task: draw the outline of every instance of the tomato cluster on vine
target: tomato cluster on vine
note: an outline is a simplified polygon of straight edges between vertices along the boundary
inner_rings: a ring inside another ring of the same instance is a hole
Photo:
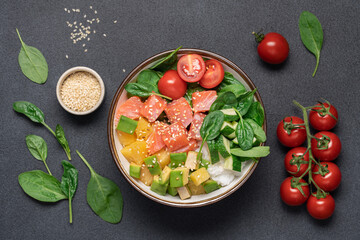
[[[285,146],[293,148],[286,154],[284,161],[284,165],[287,172],[293,176],[285,178],[280,187],[280,194],[281,198],[287,205],[294,206],[298,206],[307,202],[307,209],[310,215],[316,219],[326,219],[332,216],[335,209],[335,201],[329,192],[334,191],[339,185],[341,181],[341,172],[338,166],[332,162],[339,156],[341,149],[341,141],[335,133],[328,131],[334,128],[338,121],[338,113],[335,107],[331,105],[328,101],[325,100],[314,106],[304,107],[296,101],[293,103],[302,110],[303,115],[303,119],[295,116],[287,117],[280,121],[277,128],[277,136],[280,142]],[[309,122],[314,129],[321,131],[312,136],[310,131]],[[307,147],[300,146],[307,140]],[[310,112],[308,117],[308,110]]]

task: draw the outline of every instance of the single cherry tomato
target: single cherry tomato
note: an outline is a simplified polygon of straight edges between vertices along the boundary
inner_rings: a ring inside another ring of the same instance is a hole
[[[181,79],[176,70],[168,70],[159,81],[158,84],[159,91],[160,93],[173,99],[174,100],[182,97],[185,95],[187,88],[187,83]]]
[[[280,187],[280,194],[281,198],[287,205],[294,206],[298,206],[306,202],[310,194],[309,187],[308,185],[301,186],[302,189],[305,195],[305,196],[300,192],[298,188],[292,188],[291,185],[292,177],[287,177],[282,183]],[[300,183],[306,183],[302,178],[299,182]]]
[[[286,155],[284,161],[285,168],[287,172],[296,177],[300,176],[307,170],[308,166],[309,158],[309,154],[308,152],[304,155],[307,149],[304,147],[298,147],[291,149]]]
[[[202,87],[209,89],[213,88],[219,85],[222,81],[224,77],[224,70],[222,64],[218,61],[214,59],[209,60],[205,61],[206,69],[206,71],[204,75],[199,82]]]
[[[323,198],[317,199],[317,197],[313,195],[310,196],[307,202],[307,209],[309,213],[313,218],[321,220],[331,217],[335,209],[335,202],[333,198],[329,193],[325,198]]]
[[[314,157],[321,161],[332,161],[337,158],[340,153],[341,149],[341,142],[337,135],[331,132],[327,131],[322,131],[320,132],[319,132],[314,135],[317,139],[312,138],[311,143],[311,147]]]
[[[304,122],[301,118],[294,116],[290,117],[287,117],[280,121],[277,127],[277,136],[279,140],[284,146],[291,147],[295,147],[299,146],[304,143],[307,137],[305,128],[303,125],[301,126],[295,126],[299,124],[305,124],[304,123]]]
[[[335,107],[332,105],[325,102],[325,103],[315,105],[320,107],[315,107],[310,111],[309,118],[310,123],[312,126],[314,128],[321,131],[333,129],[337,123],[338,119],[338,113]]]
[[[278,33],[272,32],[265,34],[253,33],[255,35],[256,39],[256,40],[259,44],[257,48],[259,56],[264,61],[271,64],[279,64],[285,61],[288,56],[289,52],[289,45],[287,41],[283,36]]]
[[[202,78],[205,73],[206,70],[205,63],[201,56],[197,54],[188,54],[183,56],[179,59],[179,60],[177,64],[177,70],[179,75],[184,81],[189,82],[198,82]]]
[[[327,165],[327,168],[329,172],[327,173],[323,176],[320,174],[313,174],[319,171],[319,166],[317,165],[313,168],[312,172],[312,177],[316,184],[323,190],[327,192],[334,191],[340,184],[342,175],[340,170],[338,166],[334,163],[330,162],[321,162],[322,167]]]

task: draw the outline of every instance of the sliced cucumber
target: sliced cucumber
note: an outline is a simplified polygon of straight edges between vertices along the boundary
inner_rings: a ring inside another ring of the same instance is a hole
[[[220,161],[218,150],[217,151],[215,140],[209,140],[211,141],[207,141],[207,143],[210,155],[211,164],[214,164]]]
[[[230,139],[232,139],[236,137],[235,130],[238,123],[236,122],[227,122],[225,120],[222,126],[220,131],[222,135],[223,134],[226,137]]]
[[[239,117],[235,111],[234,109],[224,109],[219,111],[222,111],[224,114],[224,121],[236,121],[240,118]]]
[[[241,157],[240,157],[233,155],[228,156],[230,157],[225,158],[224,167],[226,169],[232,170],[235,171],[241,172],[241,169],[242,161]]]
[[[238,145],[238,141],[237,138],[235,138],[231,141],[234,143],[237,145]]]
[[[230,156],[230,142],[225,136],[221,135],[220,135],[215,139],[216,143],[216,147],[220,154],[223,158],[226,158]]]

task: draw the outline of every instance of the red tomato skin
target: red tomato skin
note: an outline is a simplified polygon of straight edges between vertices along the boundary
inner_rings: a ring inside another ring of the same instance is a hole
[[[302,175],[307,169],[308,168],[308,164],[302,164],[300,165],[300,169],[298,173],[295,174],[293,173],[297,171],[297,166],[295,165],[291,165],[290,163],[293,154],[297,156],[299,156],[303,155],[306,151],[307,149],[304,147],[298,147],[291,149],[286,155],[284,161],[285,168],[289,174],[294,175],[292,176],[298,177]],[[308,152],[304,155],[304,159],[305,161],[309,161],[309,154]]]
[[[282,119],[278,124],[277,129],[277,136],[279,140],[284,146],[291,147],[295,147],[299,146],[304,143],[307,137],[305,128],[293,129],[289,136],[288,134],[284,128],[284,124]],[[294,116],[290,117],[286,117],[285,120],[286,122],[290,122],[291,118],[292,118],[293,125],[294,124],[303,124],[304,122],[301,118]]]
[[[283,36],[279,34],[274,32],[269,32],[271,33],[266,34],[262,41],[260,43],[257,48],[259,56],[264,61],[271,64],[279,64],[285,61],[288,56],[289,52],[289,45],[287,41]]]
[[[310,111],[309,118],[310,123],[313,128],[317,130],[322,131],[330,130],[335,127],[336,123],[337,125],[337,120],[336,120],[331,116],[328,114],[324,115],[326,116],[321,116],[318,112],[314,111]],[[336,109],[333,105],[331,105],[329,110],[332,115],[337,119],[338,119],[338,113]],[[325,107],[326,107],[330,106],[326,103],[323,103]],[[316,107],[313,109],[321,109],[321,107]],[[319,104],[317,104],[317,106],[322,106]]]
[[[291,185],[291,181],[292,177],[287,177],[282,183],[280,187],[280,194],[281,198],[284,202],[285,203],[290,206],[297,206],[301,205],[306,202],[306,201],[310,195],[309,186],[302,186],[302,188],[306,197],[303,196],[300,191],[296,188],[292,188]],[[305,182],[302,178],[299,182]]]
[[[328,218],[331,217],[335,209],[335,202],[332,196],[330,194],[323,198],[317,199],[315,196],[311,195],[308,200],[307,203],[307,209],[309,214],[314,218],[319,220],[323,220]]]
[[[197,54],[189,54],[182,56],[179,60],[177,64],[177,71],[180,77],[186,82],[198,82],[202,78],[205,73],[206,69],[205,63],[201,56]],[[197,65],[195,66],[195,71],[192,64],[194,64],[194,60]],[[186,71],[191,71],[187,74]]]
[[[331,132],[327,131],[323,131],[316,133],[314,136],[318,138],[321,138],[323,134],[329,137],[330,141],[328,145],[328,149],[321,150],[317,148],[317,142],[314,138],[312,139],[311,140],[311,146],[312,152],[315,158],[321,161],[332,161],[336,159],[340,153],[341,151],[341,142],[338,136],[335,134]]]
[[[327,163],[329,172],[324,177],[319,174],[312,174],[312,177],[316,184],[323,190],[327,192],[334,191],[340,184],[342,176],[339,168],[335,163],[331,162],[321,162],[321,163],[324,167]],[[315,165],[312,171],[317,172],[319,168],[318,165]]]
[[[210,59],[210,60],[205,61],[206,69],[206,71],[204,75],[199,82],[199,83],[203,88],[210,89],[215,87],[219,85],[222,81],[224,77],[224,70],[222,64],[218,61],[214,59]]]
[[[181,79],[176,70],[168,70],[159,81],[158,84],[159,91],[160,93],[173,99],[174,100],[178,99],[184,96],[186,92],[187,88],[187,83]]]

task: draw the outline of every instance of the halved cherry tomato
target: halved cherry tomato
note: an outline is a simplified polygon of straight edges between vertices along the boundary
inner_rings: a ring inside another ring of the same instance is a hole
[[[222,64],[218,61],[214,59],[209,60],[205,61],[206,69],[206,71],[204,75],[199,82],[202,87],[209,89],[213,88],[219,85],[222,81],[224,77],[224,70]]]
[[[341,179],[341,172],[339,168],[335,163],[329,162],[321,162],[322,167],[327,165],[327,168],[329,172],[327,173],[323,176],[320,174],[314,174],[314,173],[319,171],[319,166],[315,165],[312,176],[316,184],[323,190],[327,192],[333,191],[340,185]]]
[[[158,86],[160,93],[173,99],[174,100],[178,99],[185,95],[187,89],[187,85],[186,82],[181,79],[176,70],[168,70],[158,82]]]
[[[288,172],[292,175],[296,177],[300,176],[307,170],[308,166],[309,158],[309,154],[308,152],[304,155],[307,149],[304,147],[298,147],[291,149],[286,155],[284,160],[284,164],[287,171]]]
[[[307,202],[307,209],[309,213],[313,218],[321,220],[331,217],[335,209],[335,202],[332,196],[330,194],[323,198],[317,199],[317,197],[312,195],[309,198]]]
[[[284,146],[291,147],[295,147],[299,146],[305,142],[307,136],[306,131],[304,126],[294,126],[292,125],[304,124],[304,122],[301,118],[294,116],[290,117],[287,117],[280,121],[277,127],[277,136],[279,140]]]
[[[188,54],[183,56],[179,59],[179,60],[177,64],[177,70],[179,75],[184,81],[189,82],[198,82],[202,78],[205,73],[206,70],[205,63],[201,56],[197,54]]]
[[[314,107],[311,112],[310,110],[309,119],[310,123],[312,126],[314,128],[321,131],[333,129],[337,123],[338,119],[338,113],[335,107],[331,104],[329,108],[329,104],[325,102],[326,103],[317,104],[318,107]]]
[[[294,206],[298,206],[306,202],[310,194],[309,187],[308,185],[301,186],[301,188],[304,192],[305,196],[300,192],[298,188],[292,188],[291,185],[292,177],[287,177],[282,183],[280,187],[280,194],[281,198],[287,205]],[[299,182],[303,184],[306,183],[302,178]]]
[[[338,136],[335,134],[331,132],[327,131],[322,131],[320,132],[319,132],[314,135],[317,139],[313,138],[311,140],[311,146],[312,152],[315,158],[321,161],[332,161],[337,158],[340,153],[341,149],[341,142]]]

